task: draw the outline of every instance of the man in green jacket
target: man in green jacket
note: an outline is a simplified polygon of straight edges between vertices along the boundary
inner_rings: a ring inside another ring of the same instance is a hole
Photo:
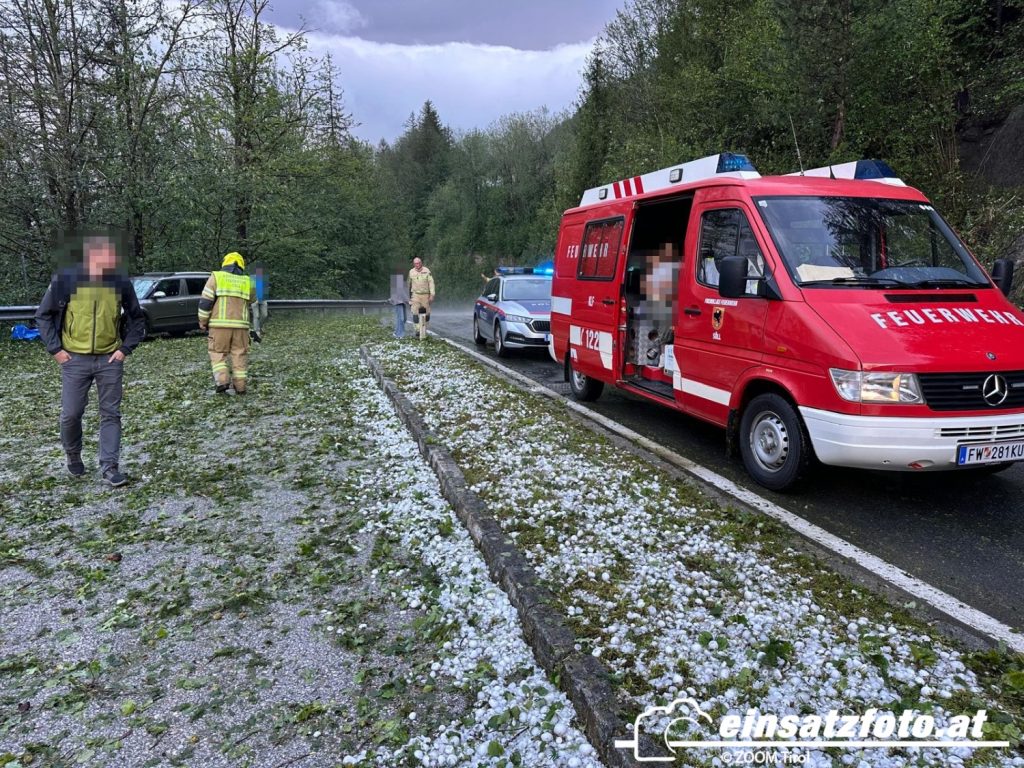
[[[36,312],[36,321],[47,350],[60,366],[62,381],[60,431],[69,473],[76,478],[85,475],[86,468],[82,460],[82,419],[92,384],[96,384],[100,418],[99,463],[104,480],[113,487],[123,486],[128,481],[119,469],[121,430],[120,406],[123,389],[123,361],[141,341],[145,334],[145,320],[131,281],[116,271],[119,261],[115,242],[109,236],[97,235],[83,238],[83,264],[55,275]],[[125,335],[121,338],[122,310],[125,318]]]

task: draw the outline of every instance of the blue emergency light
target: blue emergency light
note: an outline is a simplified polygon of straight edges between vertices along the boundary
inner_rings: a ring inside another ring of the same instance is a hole
[[[741,172],[756,172],[756,169],[750,161],[748,157],[743,154],[724,152],[719,154],[716,173]]]
[[[893,169],[886,162],[879,160],[857,160],[855,167],[854,178],[860,180],[883,179],[891,179],[898,178]]]
[[[553,267],[539,267],[535,268],[529,267],[496,267],[497,272],[502,275],[553,275]]]

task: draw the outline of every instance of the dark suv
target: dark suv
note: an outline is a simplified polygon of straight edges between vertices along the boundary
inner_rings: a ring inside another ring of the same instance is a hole
[[[164,332],[181,333],[198,329],[198,304],[205,284],[210,276],[209,272],[154,272],[131,278],[145,316],[147,335]]]

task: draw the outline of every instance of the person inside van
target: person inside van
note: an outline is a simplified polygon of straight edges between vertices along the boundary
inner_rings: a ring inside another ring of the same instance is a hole
[[[678,280],[679,264],[673,243],[666,243],[645,256],[645,267],[640,283],[641,298],[635,307],[633,327],[635,341],[633,355],[635,364],[639,365],[661,367],[664,345],[672,341],[672,314],[676,299],[676,288]]]

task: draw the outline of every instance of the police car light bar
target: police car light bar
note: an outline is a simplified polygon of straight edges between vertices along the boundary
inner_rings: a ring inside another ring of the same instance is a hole
[[[534,274],[539,275],[553,275],[553,268],[515,267],[496,267],[497,272],[502,275],[514,275],[525,274],[530,275]]]
[[[586,190],[581,199],[580,206],[627,198],[646,193],[666,189],[678,184],[718,177],[749,179],[760,178],[760,175],[745,155],[732,153],[720,153],[655,171]]]
[[[791,176],[802,176],[822,177],[849,180],[872,180],[896,186],[906,186],[889,165],[882,160],[860,160],[844,163],[787,174]]]

